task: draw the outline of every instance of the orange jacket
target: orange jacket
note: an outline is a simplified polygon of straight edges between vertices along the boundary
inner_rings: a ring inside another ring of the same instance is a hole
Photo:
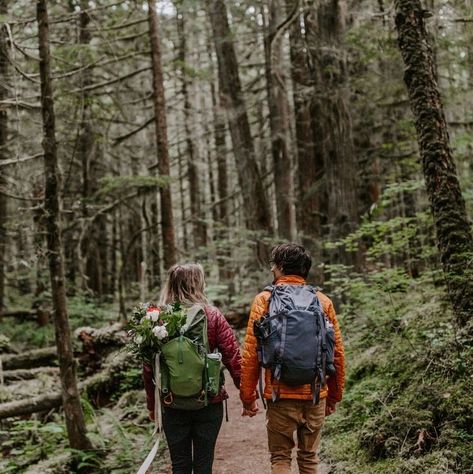
[[[252,304],[242,356],[240,394],[242,402],[250,404],[258,398],[257,388],[260,370],[257,354],[257,342],[253,330],[253,323],[267,313],[269,304],[270,291],[263,291],[256,296]],[[320,398],[327,398],[333,402],[339,402],[342,398],[345,378],[344,363],[344,349],[340,330],[332,302],[329,298],[320,292],[316,293],[327,316],[334,326],[335,334],[335,349],[334,354],[336,374],[328,378],[326,386],[321,389]],[[272,399],[273,384],[277,392],[279,387],[279,398],[307,400],[312,400],[311,384],[294,387],[275,381],[271,382],[271,373],[269,369],[265,369],[265,378],[264,399]],[[301,285],[306,284],[305,280],[301,277],[293,275],[286,275],[281,277],[276,281],[277,285],[289,284],[294,285]]]

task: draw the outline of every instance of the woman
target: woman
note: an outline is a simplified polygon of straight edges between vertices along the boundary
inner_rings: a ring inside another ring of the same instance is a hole
[[[198,410],[182,410],[163,406],[163,427],[166,437],[171,457],[173,474],[211,474],[214,455],[214,449],[223,418],[223,401],[229,397],[222,385],[218,395],[210,399],[208,405]],[[190,307],[196,304],[202,304],[207,318],[207,327],[209,347],[210,351],[218,350],[222,355],[222,361],[228,370],[237,388],[240,383],[240,363],[241,359],[239,345],[231,328],[223,315],[217,308],[210,305],[205,293],[205,284],[202,266],[197,264],[180,264],[172,266],[168,273],[168,278],[161,294],[160,304],[179,302],[185,307]],[[147,405],[151,419],[154,419],[154,388],[152,368],[145,364],[144,369],[144,377],[147,400]]]

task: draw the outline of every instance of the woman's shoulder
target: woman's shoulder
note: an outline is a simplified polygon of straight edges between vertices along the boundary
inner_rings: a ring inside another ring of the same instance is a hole
[[[206,305],[204,308],[206,314],[208,319],[217,321],[217,320],[221,319],[225,320],[225,318],[221,311],[218,307],[211,305]]]

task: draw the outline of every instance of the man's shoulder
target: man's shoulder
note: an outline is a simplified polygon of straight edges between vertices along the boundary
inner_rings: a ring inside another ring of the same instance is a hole
[[[271,293],[271,292],[267,290],[263,290],[254,297],[252,304],[252,309],[255,310],[265,310],[267,307]]]
[[[326,295],[322,292],[321,291],[317,291],[317,296],[325,312],[327,312],[330,307],[333,306],[332,300]]]
[[[271,292],[267,290],[263,290],[254,297],[253,303],[266,303],[269,299],[271,295]]]

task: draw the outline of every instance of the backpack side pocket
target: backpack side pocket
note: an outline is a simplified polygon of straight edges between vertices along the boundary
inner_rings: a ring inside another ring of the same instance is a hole
[[[206,355],[206,388],[207,392],[210,397],[214,397],[220,393],[220,385],[222,365],[221,360],[221,353],[210,353]]]
[[[336,373],[336,369],[334,363],[335,336],[334,328],[332,323],[326,318],[326,343],[327,347],[326,362],[326,375],[333,375]]]

